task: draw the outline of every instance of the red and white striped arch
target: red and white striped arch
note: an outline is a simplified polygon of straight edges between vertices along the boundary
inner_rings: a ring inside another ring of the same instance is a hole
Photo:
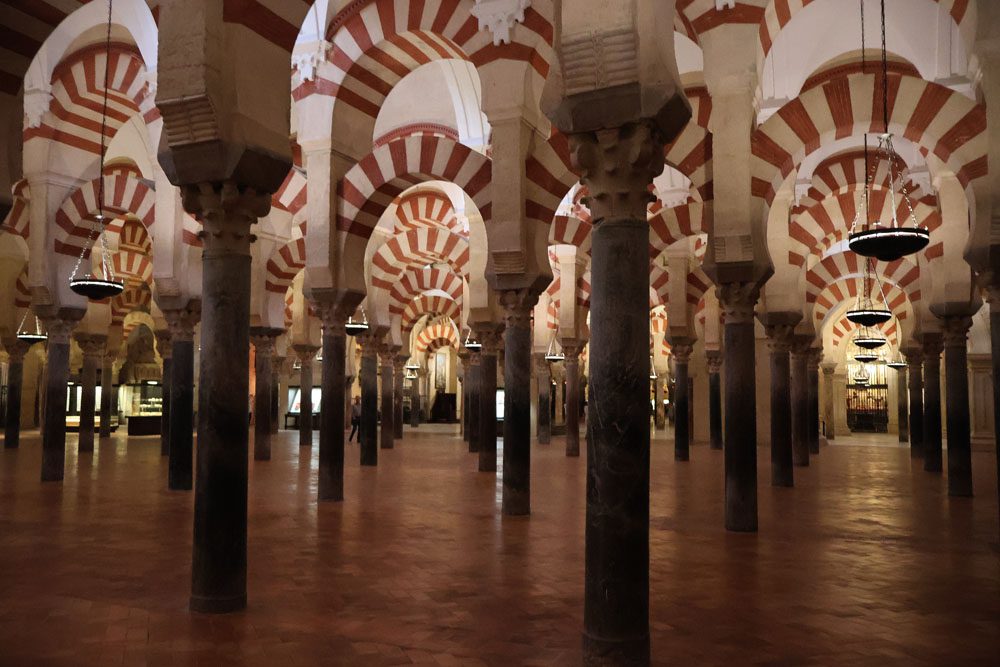
[[[154,97],[146,87],[145,66],[138,49],[130,44],[114,43],[109,53],[103,44],[85,47],[66,57],[53,71],[50,112],[39,126],[25,128],[23,135],[25,143],[34,140],[49,140],[94,155],[100,154],[105,65],[109,67],[107,122],[105,131],[106,143],[114,136],[122,125],[135,115],[140,115],[147,124],[159,119],[159,113],[154,103]]]
[[[526,186],[525,217],[530,220],[535,220],[547,225],[552,223],[560,204],[579,179],[571,166],[568,139],[563,135],[555,131],[548,141],[538,143],[525,162]]]
[[[151,290],[148,284],[133,278],[126,278],[124,291],[110,300],[112,320],[112,326],[120,324],[130,312],[136,311],[149,312],[152,300]]]
[[[284,294],[298,273],[305,267],[306,255],[305,245],[306,221],[292,227],[292,238],[273,252],[266,265],[265,289],[269,292],[280,294]]]
[[[402,315],[408,303],[416,296],[427,292],[438,291],[442,292],[458,303],[462,303],[463,279],[451,271],[437,268],[418,270],[407,270],[392,286],[389,293],[389,312],[393,315]]]
[[[650,320],[650,353],[654,354],[658,348],[663,357],[670,355],[671,347],[666,338],[666,333],[668,329],[668,319],[665,310],[661,307],[652,309]]]
[[[849,346],[859,329],[858,325],[851,322],[847,319],[845,314],[836,323],[832,325],[831,335],[834,348],[838,349],[845,345]],[[890,320],[889,322],[873,327],[869,330],[881,332],[885,337],[889,346],[898,350],[900,332],[898,324],[895,320]]]
[[[25,265],[15,282],[14,305],[16,309],[24,309],[29,307],[31,303],[31,297],[27,282],[28,278],[27,269],[27,263]]]
[[[665,162],[679,171],[691,180],[692,185],[698,192],[702,201],[709,201],[713,199],[712,168],[712,135],[707,129],[712,107],[711,98],[706,87],[694,87],[684,90],[692,107],[692,116],[683,130],[671,143],[665,146]]]
[[[272,206],[279,209],[295,214],[303,208],[307,201],[307,178],[304,171],[293,166],[279,188],[272,196]]]
[[[461,306],[459,302],[449,297],[439,294],[421,294],[412,299],[406,306],[403,312],[401,320],[401,327],[403,331],[410,331],[418,320],[425,315],[432,317],[447,317],[456,323],[460,322],[461,316]]]
[[[549,229],[549,236],[548,241],[549,245],[574,245],[589,256],[590,250],[592,225],[589,221],[585,221],[574,215],[564,216],[555,216]]]
[[[705,213],[705,204],[698,202],[693,202],[670,208],[654,204],[650,211],[648,219],[650,230],[649,234],[650,244],[650,256],[653,260],[658,256],[668,247],[681,239],[709,232],[709,221]]]
[[[440,227],[467,238],[468,233],[459,220],[449,197],[438,191],[420,190],[399,198],[396,202],[395,216],[393,232],[398,233],[421,227],[434,226]]]
[[[442,347],[452,347],[457,350],[459,346],[459,335],[456,326],[450,321],[440,321],[427,326],[419,332],[414,343],[414,348],[417,353],[432,353]]]
[[[877,159],[874,151],[870,152],[867,169],[865,164],[866,160],[862,149],[856,149],[834,155],[820,163],[814,171],[808,191],[803,195],[791,209],[793,215],[821,201],[828,196],[844,190],[850,186],[864,185],[868,173],[873,171],[872,183],[875,187],[890,188],[890,175],[888,162],[883,158]],[[932,205],[936,205],[935,194],[923,192],[921,188],[912,182],[906,184],[906,191],[913,200],[922,200],[926,197],[933,197]],[[894,165],[898,174],[909,166],[900,158]]]
[[[866,74],[853,74],[835,78],[804,92],[800,96],[783,106],[754,132],[751,139],[751,191],[769,206],[782,182],[801,162],[804,157],[818,149],[824,141],[844,138],[864,131],[873,132],[883,131],[881,120],[882,96],[877,76]],[[962,95],[938,84],[905,75],[889,74],[889,130],[914,143],[926,154],[932,153],[947,164],[964,186],[987,172],[987,140],[985,108]]]
[[[116,165],[107,169],[101,178],[96,178],[73,191],[62,204],[55,217],[56,225],[52,248],[58,253],[70,256],[77,256],[96,232],[97,205],[102,179],[104,187],[104,211],[115,218],[106,225],[107,232],[115,234],[120,233],[123,225],[122,216],[131,215],[139,219],[148,231],[154,223],[155,192],[141,180],[137,169],[129,165]]]
[[[405,270],[412,268],[421,267],[431,263],[447,263],[456,275],[466,276],[469,257],[469,242],[464,238],[440,228],[424,227],[393,236],[380,246],[373,256],[370,280],[373,287],[390,290]]]
[[[22,236],[24,239],[28,239],[30,234],[29,197],[28,183],[26,179],[20,179],[12,187],[13,200],[11,209],[0,226],[0,230]]]
[[[846,277],[831,283],[824,287],[815,300],[813,308],[813,316],[817,325],[821,324],[827,317],[829,313],[845,302],[851,304],[855,303],[861,288],[859,279],[854,277]],[[895,284],[890,283],[882,285],[887,306],[898,319],[902,320],[907,318],[913,310],[906,293]],[[876,294],[876,299],[882,298]]]
[[[854,253],[848,251],[826,257],[805,273],[807,304],[815,304],[820,295],[827,286],[844,279],[852,278],[856,279],[863,275],[864,269],[863,259]],[[877,268],[884,284],[895,285],[905,293],[911,304],[915,304],[921,298],[919,281],[920,269],[912,260],[905,258],[888,263],[878,262]]]
[[[490,184],[492,169],[487,157],[451,140],[425,136],[411,136],[393,141],[376,149],[350,169],[338,186],[339,196],[337,224],[340,231],[367,239],[390,203],[406,189],[425,180],[440,180],[449,181],[461,187],[477,206],[485,222],[489,223],[491,210]]]

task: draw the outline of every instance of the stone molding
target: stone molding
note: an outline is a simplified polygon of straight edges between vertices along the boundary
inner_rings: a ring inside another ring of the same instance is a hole
[[[200,319],[200,300],[191,300],[186,307],[178,309],[167,309],[161,310],[167,322],[170,337],[176,342],[189,342],[193,341],[195,326]]]
[[[250,244],[257,239],[248,229],[270,211],[271,193],[258,192],[252,188],[240,187],[231,180],[221,184],[203,183],[181,186],[182,199],[184,210],[201,220],[203,229],[198,235],[203,242],[205,256],[232,254],[250,255]]]
[[[532,0],[476,0],[476,4],[470,9],[470,13],[477,18],[479,30],[487,29],[492,34],[494,46],[511,43],[510,33],[516,23],[521,23],[525,20],[524,13],[530,6]]]
[[[717,286],[716,293],[725,317],[725,324],[740,324],[753,323],[755,307],[760,295],[760,285],[756,282],[728,282]]]

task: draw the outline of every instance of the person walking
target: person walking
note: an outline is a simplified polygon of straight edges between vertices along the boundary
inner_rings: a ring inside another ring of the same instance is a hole
[[[351,432],[348,441],[351,442],[359,430],[361,419],[361,398],[356,396],[353,401],[351,409]]]

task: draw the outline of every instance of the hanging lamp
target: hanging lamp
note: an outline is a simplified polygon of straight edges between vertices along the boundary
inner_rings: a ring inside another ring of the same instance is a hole
[[[565,360],[565,355],[560,344],[558,342],[555,336],[553,335],[544,358],[550,362],[559,362]]]
[[[907,364],[902,358],[902,357],[898,350],[895,355],[887,362],[887,366],[896,370],[901,370],[907,368]]]
[[[868,350],[874,350],[883,347],[886,343],[886,339],[884,335],[877,331],[872,332],[867,326],[862,326],[853,340],[854,344],[860,348]]]
[[[482,348],[482,344],[475,339],[471,335],[471,328],[467,334],[466,339],[464,343],[465,348],[471,351],[478,351]]]
[[[846,318],[853,323],[866,327],[870,327],[887,322],[892,318],[892,312],[888,307],[881,281],[878,276],[874,260],[866,257],[864,274],[855,307],[847,311]],[[876,302],[873,298],[874,287],[877,286],[880,301]]]
[[[108,116],[108,90],[110,83],[110,76],[112,9],[113,0],[108,0],[108,15],[106,35],[106,45],[103,99],[101,117],[100,172],[97,199],[98,211],[94,218],[97,235],[88,232],[87,241],[81,250],[70,279],[69,284],[72,291],[89,299],[98,300],[116,296],[124,291],[124,282],[115,276],[109,257],[109,252],[105,231],[109,220],[104,211],[104,192],[106,145],[105,135]],[[89,271],[82,276],[79,272],[84,259],[88,257],[99,240],[101,251],[100,261],[101,265],[100,275],[95,276]]]
[[[349,317],[349,318],[345,325],[346,334],[350,336],[355,336],[368,330],[369,326],[364,308],[360,307],[362,320],[355,320],[353,315]]]
[[[653,357],[651,354],[649,359],[650,367],[650,372],[649,379],[654,380],[658,379],[658,375],[655,368]]]
[[[414,372],[420,369],[420,365],[418,363],[414,362],[410,362],[410,363],[405,364],[404,369],[408,371],[414,371]]]
[[[864,206],[859,206],[848,240],[848,247],[857,254],[889,262],[920,251],[929,244],[929,231],[918,226],[911,201],[905,187],[905,164],[893,147],[893,136],[889,129],[885,0],[881,0],[881,41],[883,133],[879,134],[874,164],[869,169],[868,158],[868,138],[865,132],[865,164],[866,178],[863,192]],[[886,224],[872,216],[870,209],[870,194],[880,155],[885,156],[888,172],[888,187],[892,219]],[[896,195],[897,188],[908,210],[911,225],[903,226],[899,222]],[[860,0],[862,33],[862,73],[866,68],[864,34],[864,0]]]
[[[867,385],[870,379],[870,377],[863,363],[859,365],[859,369],[855,376],[855,384],[863,385]]]
[[[34,343],[47,340],[47,333],[42,331],[40,321],[36,314],[31,316],[34,318],[34,329],[29,329],[25,328],[26,321],[29,313],[27,310],[18,327],[16,335],[17,339],[25,342]]]

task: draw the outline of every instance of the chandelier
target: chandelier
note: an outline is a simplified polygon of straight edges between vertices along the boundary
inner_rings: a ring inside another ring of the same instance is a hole
[[[115,276],[109,257],[110,256],[106,236],[106,227],[109,221],[104,210],[104,193],[106,146],[106,136],[108,113],[108,90],[110,83],[110,76],[112,9],[113,0],[108,0],[108,15],[106,35],[106,50],[103,98],[101,118],[100,168],[97,201],[98,212],[94,217],[95,229],[88,233],[87,241],[82,247],[69,281],[70,289],[80,295],[93,300],[99,300],[115,296],[122,293],[124,289],[124,282]],[[98,241],[100,245],[100,275],[95,276],[89,271],[81,276],[80,269],[84,259],[89,256]],[[96,238],[92,232],[96,230]]]
[[[467,334],[466,339],[464,343],[465,348],[471,351],[478,351],[482,348],[482,344],[475,339],[471,335],[471,328]]]
[[[866,180],[862,196],[863,200],[852,225],[848,241],[849,248],[857,254],[889,262],[920,251],[929,244],[929,231],[918,226],[911,199],[906,189],[905,164],[893,147],[893,136],[889,129],[885,0],[881,0],[881,55],[882,73],[881,82],[883,125],[883,132],[878,135],[878,144],[873,165],[868,164],[868,137],[866,132],[864,142]],[[883,157],[887,165],[887,185],[892,219],[884,223],[870,212],[870,199],[876,170]],[[866,68],[864,34],[864,0],[860,0],[862,33],[862,73]],[[898,213],[902,202],[906,207],[910,224],[901,224]],[[897,191],[902,201],[897,202]]]
[[[565,359],[564,351],[554,335],[553,335],[551,339],[545,356],[545,360],[551,362],[559,362]]]
[[[368,330],[369,326],[364,308],[363,306],[360,307],[361,315],[361,320],[355,320],[353,315],[349,317],[345,325],[346,334],[350,336],[355,336]]]
[[[887,366],[896,370],[901,370],[907,368],[907,363],[903,360],[901,355],[899,351],[897,350],[896,354],[887,362]]]
[[[884,335],[877,331],[873,331],[865,326],[861,326],[853,340],[854,344],[858,347],[868,350],[874,350],[880,348],[886,344],[886,339]]]
[[[35,343],[47,340],[47,334],[41,329],[41,325],[38,316],[33,314],[34,324],[34,329],[29,329],[25,327],[26,322],[29,312],[26,311],[17,329],[16,338],[29,343]]]
[[[882,283],[878,276],[874,260],[866,257],[864,274],[855,307],[847,311],[846,316],[850,322],[866,327],[870,327],[887,322],[891,319],[892,313],[887,304]],[[873,297],[876,285],[879,299],[877,303]]]

